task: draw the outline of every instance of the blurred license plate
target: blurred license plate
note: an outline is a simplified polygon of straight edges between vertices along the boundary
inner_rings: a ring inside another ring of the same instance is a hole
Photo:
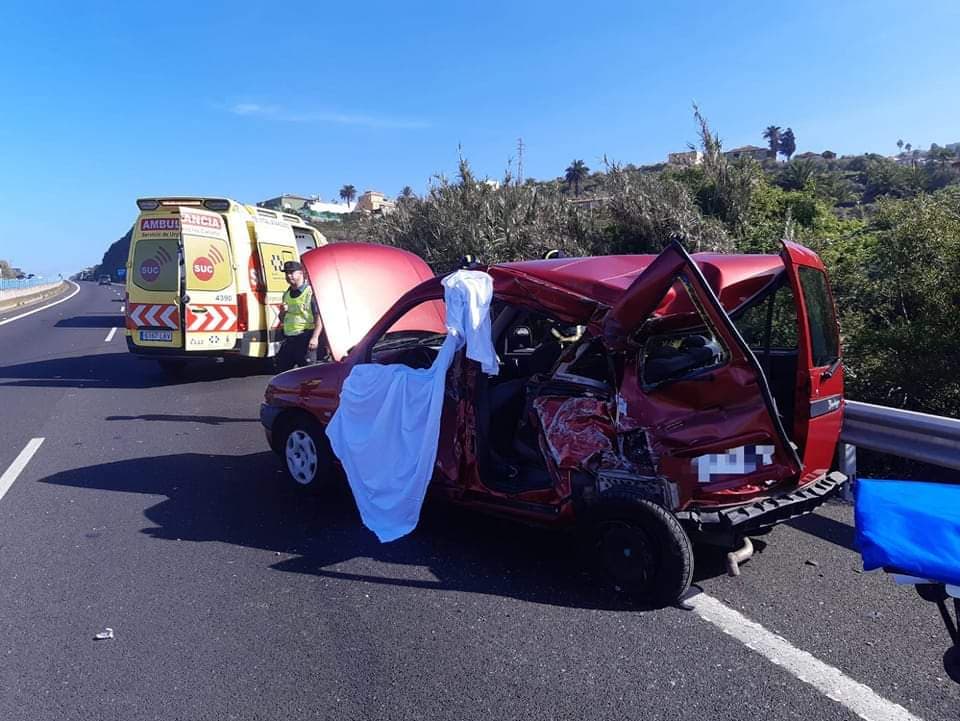
[[[172,341],[172,330],[140,330],[140,341]]]

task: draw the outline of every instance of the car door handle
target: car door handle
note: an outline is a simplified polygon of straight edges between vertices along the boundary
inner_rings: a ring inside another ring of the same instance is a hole
[[[821,380],[827,380],[831,378],[836,372],[842,363],[842,358],[836,358],[826,371],[823,372],[821,376]]]

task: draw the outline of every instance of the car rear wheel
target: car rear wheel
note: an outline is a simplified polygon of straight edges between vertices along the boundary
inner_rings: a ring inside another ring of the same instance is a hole
[[[603,578],[619,592],[625,593],[641,603],[660,606],[676,603],[689,589],[693,571],[693,552],[689,537],[675,517],[667,510],[651,502],[625,494],[605,499],[597,510],[592,527],[593,548],[596,565]]]
[[[283,425],[282,442],[279,449],[287,476],[297,490],[307,493],[319,493],[331,485],[336,468],[332,451],[323,428],[318,422],[305,416],[298,416],[286,421]]]

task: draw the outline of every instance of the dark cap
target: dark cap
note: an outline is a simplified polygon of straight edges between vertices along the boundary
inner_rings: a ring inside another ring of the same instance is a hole
[[[302,266],[299,262],[295,261],[286,261],[283,266],[283,273],[289,273],[302,270]]]

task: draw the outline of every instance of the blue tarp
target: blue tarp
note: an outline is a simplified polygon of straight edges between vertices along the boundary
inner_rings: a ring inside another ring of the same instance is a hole
[[[889,568],[934,581],[960,585],[960,485],[922,482],[869,479],[858,479],[856,486],[856,505],[855,510],[857,543],[862,555],[865,570]]]

